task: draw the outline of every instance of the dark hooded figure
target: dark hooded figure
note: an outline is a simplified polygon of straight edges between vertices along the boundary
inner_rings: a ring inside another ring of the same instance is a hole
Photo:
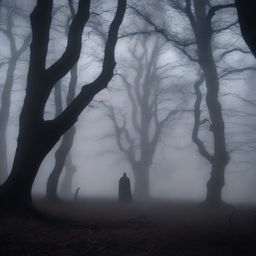
[[[126,172],[125,174],[124,172],[123,177],[120,178],[119,183],[119,202],[130,202],[132,201],[131,188],[130,183],[130,179],[126,176]]]

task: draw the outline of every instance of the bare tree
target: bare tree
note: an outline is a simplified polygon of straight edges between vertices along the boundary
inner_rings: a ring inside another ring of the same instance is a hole
[[[241,49],[234,48],[230,50],[225,49],[221,54],[216,54],[216,45],[213,44],[213,39],[215,35],[231,28],[237,24],[236,20],[217,26],[215,16],[218,11],[229,9],[236,6],[228,1],[227,3],[212,5],[209,1],[191,0],[182,1],[176,0],[168,0],[162,2],[171,8],[171,12],[177,11],[179,19],[183,19],[182,30],[193,31],[193,35],[190,33],[180,33],[181,29],[176,27],[174,30],[168,29],[168,22],[160,25],[149,15],[131,6],[135,13],[141,17],[150,24],[153,29],[141,33],[145,34],[160,33],[166,40],[170,42],[190,61],[199,65],[202,73],[199,77],[195,84],[196,93],[198,98],[194,108],[198,113],[195,112],[195,125],[192,139],[197,144],[200,154],[209,161],[212,167],[210,178],[207,185],[207,189],[206,202],[213,203],[221,203],[221,192],[225,183],[224,178],[225,169],[229,161],[229,155],[226,148],[225,129],[221,105],[219,99],[219,95],[220,79],[233,73],[241,71],[248,70],[248,67],[237,70],[220,70],[215,61],[221,61],[225,57],[234,52],[245,52]],[[213,137],[213,152],[208,150],[198,136],[198,130],[200,126],[206,120],[200,120],[200,101],[201,96],[199,87],[205,80],[206,90],[206,103],[209,114],[209,129],[212,133]],[[187,19],[190,29],[186,25]]]
[[[47,198],[52,201],[55,201],[59,199],[57,193],[59,181],[62,172],[64,171],[64,175],[62,183],[60,189],[60,193],[64,195],[71,194],[73,177],[77,169],[76,168],[72,161],[71,150],[76,132],[75,125],[63,137],[62,142],[55,154],[55,164],[54,168],[49,177],[47,181]],[[97,12],[90,12],[94,18],[87,22],[87,26],[93,30],[93,36],[95,36],[99,39],[100,43],[99,44],[103,50],[107,40],[107,33],[103,29],[103,23],[106,22],[100,14],[105,12],[100,10],[101,6],[96,5]],[[77,86],[78,74],[78,65],[76,64],[70,72],[70,80],[68,92],[66,98],[66,105],[69,105],[75,96],[75,91]],[[63,107],[61,101],[61,90],[58,85],[55,89],[56,116],[61,112]],[[63,30],[66,30],[66,34],[68,34],[68,30],[69,24],[72,19],[75,15],[75,11],[74,4],[73,0],[69,0],[68,3],[69,10],[71,15],[67,20],[66,28]],[[102,63],[102,57],[99,57],[97,49],[93,49],[94,55],[90,56]]]
[[[126,157],[130,165],[134,175],[134,198],[140,200],[147,200],[150,196],[150,169],[153,162],[156,150],[165,127],[172,122],[176,121],[183,111],[181,106],[184,106],[185,98],[182,84],[176,81],[174,77],[172,78],[168,69],[171,65],[164,63],[161,59],[161,51],[166,52],[163,50],[164,42],[161,38],[153,36],[140,36],[134,40],[134,46],[128,48],[130,57],[124,61],[125,64],[119,74],[121,81],[124,85],[125,89],[125,93],[130,103],[125,103],[125,109],[104,103],[105,106],[108,110],[108,115],[114,127],[114,135],[118,148]],[[173,65],[173,71],[177,71]],[[171,77],[172,82],[168,82]]]
[[[112,78],[115,65],[115,58],[114,54],[118,36],[118,31],[123,19],[126,8],[126,0],[119,0],[115,16],[110,26],[107,40],[105,48],[105,53],[102,70],[98,78],[93,82],[82,87],[81,91],[78,95],[56,119],[44,121],[44,109],[48,98],[52,90],[56,84],[64,75],[68,73],[77,62],[79,58],[82,44],[81,40],[84,27],[90,16],[90,1],[79,0],[77,12],[71,23],[68,36],[67,46],[62,56],[52,65],[46,69],[45,64],[48,50],[49,34],[53,4],[53,0],[38,0],[34,10],[31,15],[32,38],[29,69],[28,76],[26,94],[20,118],[20,127],[16,152],[12,170],[10,175],[7,180],[1,188],[0,194],[2,204],[13,209],[27,209],[32,206],[31,191],[32,185],[40,165],[42,161],[48,153],[59,140],[63,134],[71,128],[77,120],[80,114],[98,92],[106,88],[109,82]]]
[[[206,12],[206,3],[198,0],[194,0],[195,16],[193,16],[190,1],[186,1],[186,13],[190,21],[196,39],[198,52],[198,62],[203,71],[206,82],[207,91],[206,102],[209,112],[211,123],[211,129],[213,134],[214,144],[214,151],[213,155],[209,154],[208,152],[203,150],[202,144],[197,144],[201,153],[204,152],[203,156],[211,163],[212,167],[211,176],[207,185],[207,190],[206,201],[212,203],[217,203],[221,202],[221,195],[222,189],[225,183],[224,178],[224,172],[229,160],[229,156],[226,147],[225,132],[224,121],[223,119],[221,105],[218,99],[219,89],[219,83],[217,70],[213,55],[211,41],[213,34],[213,30],[211,26],[211,21],[214,14],[213,8]]]
[[[12,90],[14,83],[14,75],[16,67],[20,57],[28,48],[29,44],[31,40],[31,36],[27,35],[23,38],[18,38],[14,33],[15,24],[13,20],[16,13],[14,10],[7,8],[6,19],[5,26],[0,26],[0,32],[4,34],[7,38],[9,42],[10,56],[7,62],[8,66],[7,68],[6,77],[4,82],[3,87],[1,98],[0,113],[0,145],[1,143],[0,152],[0,183],[1,185],[8,176],[7,145],[6,134],[7,130],[9,115],[10,115],[11,99]],[[17,43],[18,40],[22,40],[22,43],[18,48]]]
[[[57,190],[58,188],[59,179],[65,165],[66,168],[63,182],[64,188],[62,189],[67,189],[71,192],[72,183],[72,179],[76,169],[75,165],[72,162],[72,158],[70,154],[70,151],[72,147],[76,130],[74,125],[63,136],[61,144],[57,150],[55,154],[55,165],[48,179],[47,184],[47,196],[48,200],[54,201],[58,200]],[[77,84],[78,74],[78,66],[76,63],[72,69],[71,68],[70,75],[70,80],[68,92],[66,98],[66,105],[68,106],[72,101],[75,97],[75,93]],[[56,113],[56,117],[61,113],[63,109],[62,102],[61,90],[60,86],[55,86],[55,95]],[[75,17],[75,12],[73,0],[69,0],[69,8],[71,15],[70,19],[68,21]],[[68,33],[68,29],[66,29],[67,35]]]

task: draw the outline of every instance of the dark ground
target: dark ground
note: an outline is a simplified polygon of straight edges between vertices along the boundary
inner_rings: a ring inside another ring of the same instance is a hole
[[[37,220],[19,219],[12,217],[2,218],[0,225],[0,256],[14,255],[25,256],[58,255],[109,255],[124,256],[128,255],[145,256],[163,256],[167,255],[182,256],[218,256],[239,255],[243,256],[256,255],[256,207],[248,206],[235,206],[234,212],[232,206],[210,207],[194,203],[161,201],[144,204],[133,203],[126,205],[121,205],[112,200],[97,199],[99,200],[87,200],[75,202],[66,202],[49,205],[43,200],[35,201],[38,207],[63,218],[67,218],[74,221],[59,223],[45,223]]]

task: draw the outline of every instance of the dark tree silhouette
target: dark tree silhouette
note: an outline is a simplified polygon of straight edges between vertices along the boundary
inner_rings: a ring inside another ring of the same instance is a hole
[[[255,13],[256,9],[256,5],[255,1],[245,0],[236,0],[235,2],[236,4],[241,31],[244,39],[250,49],[256,58],[256,33],[255,29],[256,19]]]
[[[59,199],[57,192],[58,187],[59,179],[65,165],[65,174],[63,182],[63,191],[67,190],[67,192],[71,192],[72,184],[72,179],[76,169],[75,165],[72,162],[72,158],[70,154],[70,151],[72,147],[76,130],[74,125],[63,136],[61,144],[57,150],[55,154],[55,165],[48,179],[47,184],[47,192],[46,190],[48,200],[55,201]],[[68,92],[66,98],[66,105],[68,106],[72,101],[75,97],[75,93],[77,84],[78,74],[78,67],[76,63],[70,72],[70,80]],[[56,118],[62,111],[62,103],[61,90],[60,86],[55,86],[55,94],[56,114]],[[75,8],[74,10],[73,0],[69,0],[69,7],[71,15],[71,19],[75,17]],[[67,32],[68,35],[68,29]]]
[[[0,195],[1,202],[6,208],[27,210],[32,207],[31,189],[35,178],[41,163],[47,154],[59,140],[63,134],[71,128],[77,120],[80,114],[98,92],[104,89],[112,78],[115,65],[115,47],[118,37],[118,32],[124,16],[126,8],[126,0],[119,0],[115,16],[110,26],[107,40],[105,48],[105,52],[102,70],[97,79],[91,83],[83,86],[79,94],[63,112],[54,119],[46,121],[44,119],[44,109],[48,98],[52,90],[56,84],[64,75],[68,73],[77,62],[79,58],[82,44],[81,40],[84,27],[90,16],[90,1],[79,0],[77,12],[71,23],[68,36],[67,46],[63,54],[53,65],[46,69],[45,64],[47,55],[52,12],[53,4],[53,0],[38,0],[36,5],[31,15],[32,39],[26,94],[20,118],[20,126],[15,157],[11,173],[7,180],[1,188]]]
[[[215,34],[228,29],[235,25],[237,21],[226,24],[219,28],[215,28],[213,22],[213,18],[219,10],[235,7],[233,4],[210,5],[209,1],[191,0],[180,1],[178,0],[169,0],[165,3],[173,9],[171,10],[176,10],[181,14],[180,18],[188,19],[193,34],[192,38],[187,34],[182,35],[177,32],[162,28],[148,15],[135,8],[131,7],[137,14],[150,24],[153,29],[141,33],[152,33],[156,32],[161,34],[166,40],[170,42],[193,63],[197,63],[202,71],[202,76],[195,83],[196,92],[200,94],[199,87],[205,78],[206,91],[206,104],[208,109],[210,120],[210,130],[213,136],[213,144],[214,148],[212,154],[207,150],[198,136],[198,129],[201,123],[196,123],[194,128],[192,140],[198,145],[200,154],[210,162],[212,168],[210,178],[207,184],[207,189],[206,202],[217,204],[222,202],[222,189],[225,183],[224,177],[225,169],[229,161],[229,155],[226,148],[225,129],[221,105],[219,101],[219,79],[233,72],[234,71],[224,71],[220,73],[217,69],[214,53],[214,47],[212,44],[212,39]],[[242,50],[232,49],[232,50],[224,52],[219,56],[219,60],[231,53],[235,51],[239,51],[243,52]],[[200,111],[200,100],[196,102],[195,110]],[[195,121],[201,122],[200,117],[195,112]],[[198,94],[198,98],[202,97]],[[197,107],[199,103],[199,110]]]
[[[219,89],[219,83],[217,70],[213,55],[211,41],[213,34],[213,30],[211,25],[211,21],[213,14],[211,10],[207,13],[206,10],[206,2],[194,0],[195,16],[193,15],[190,1],[186,1],[186,14],[187,14],[194,32],[198,51],[198,62],[203,72],[206,82],[207,91],[206,102],[209,112],[211,123],[211,128],[214,140],[214,153],[211,155],[204,151],[200,144],[197,143],[201,154],[211,163],[212,167],[211,176],[207,185],[207,190],[206,201],[212,203],[217,203],[221,202],[221,195],[222,189],[225,183],[224,176],[225,169],[229,161],[229,156],[226,149],[224,121],[222,115],[221,105],[218,99]]]
[[[66,158],[65,165],[65,169],[64,176],[62,182],[60,186],[60,194],[65,196],[69,196],[72,195],[72,183],[74,175],[77,170],[77,168],[73,162],[72,158],[71,153],[69,153]]]
[[[14,82],[14,75],[18,61],[20,57],[28,48],[29,44],[31,40],[31,36],[29,35],[24,38],[19,38],[22,40],[22,44],[17,48],[17,36],[13,32],[15,26],[13,20],[13,16],[16,14],[11,9],[7,8],[6,20],[5,25],[0,27],[0,32],[4,34],[7,38],[9,42],[10,53],[10,57],[7,63],[8,64],[5,81],[4,81],[2,93],[1,97],[0,114],[0,146],[1,144],[0,151],[0,183],[1,185],[8,176],[7,151],[7,144],[6,135],[11,104],[11,95]]]

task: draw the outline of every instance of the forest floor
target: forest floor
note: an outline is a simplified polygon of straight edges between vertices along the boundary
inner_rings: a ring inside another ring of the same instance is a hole
[[[36,200],[35,205],[46,212],[70,220],[70,222],[57,223],[47,223],[33,219],[20,219],[9,216],[1,219],[0,224],[0,256],[17,255],[21,256],[62,255],[126,256],[130,255],[141,256],[201,256],[256,255],[256,207],[237,205],[233,208],[232,206],[212,207],[189,202],[157,201],[142,204],[136,203],[120,204],[113,200],[95,199],[74,202],[63,202],[56,204],[50,204],[43,200]]]

